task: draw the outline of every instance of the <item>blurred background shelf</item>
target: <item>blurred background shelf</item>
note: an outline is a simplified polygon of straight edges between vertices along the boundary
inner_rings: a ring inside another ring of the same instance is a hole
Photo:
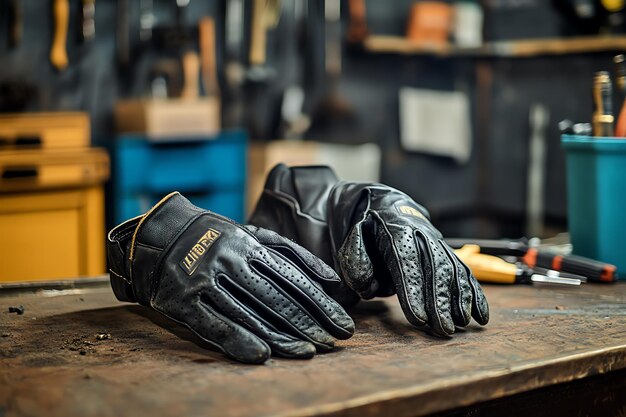
[[[462,48],[451,45],[415,43],[406,38],[400,36],[372,35],[366,38],[363,44],[366,51],[373,53],[385,53],[411,55],[427,55],[445,57],[465,56],[486,57],[507,57],[516,58],[553,55],[561,55],[600,52],[622,51],[626,49],[626,36],[592,36],[565,38],[547,38],[489,42],[480,47],[474,48]]]

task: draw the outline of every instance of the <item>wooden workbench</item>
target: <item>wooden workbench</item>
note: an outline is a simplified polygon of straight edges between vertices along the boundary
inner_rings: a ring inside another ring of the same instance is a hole
[[[467,415],[457,407],[476,410],[481,404],[493,407],[503,398],[532,408],[539,401],[536,393],[546,391],[566,408],[595,388],[593,410],[626,406],[626,284],[606,285],[587,284],[579,288],[516,286],[489,286],[485,288],[491,307],[491,322],[484,329],[474,324],[445,341],[413,329],[406,323],[394,299],[364,303],[352,312],[358,328],[353,339],[339,342],[336,351],[307,360],[272,359],[264,365],[242,365],[199,346],[189,331],[140,306],[116,302],[106,282],[95,284],[56,289],[0,289],[0,416],[35,415],[58,416],[116,416],[129,415],[174,416],[331,416],[413,416],[444,412],[448,415]],[[8,313],[8,306],[24,305],[24,315]],[[110,334],[110,339],[97,340],[97,334]]]

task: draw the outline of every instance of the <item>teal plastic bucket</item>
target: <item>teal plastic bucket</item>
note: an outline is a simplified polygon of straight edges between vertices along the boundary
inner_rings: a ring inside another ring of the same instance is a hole
[[[626,139],[615,138],[562,135],[562,145],[566,152],[567,176],[568,225],[574,253],[583,256],[609,263],[617,266],[620,280],[626,279],[626,204]]]

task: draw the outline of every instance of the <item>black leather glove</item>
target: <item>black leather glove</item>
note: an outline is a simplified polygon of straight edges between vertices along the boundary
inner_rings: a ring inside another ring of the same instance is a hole
[[[339,181],[333,170],[325,166],[305,166],[289,168],[283,164],[278,164],[268,175],[262,195],[258,201],[249,223],[275,232],[298,243],[329,265],[335,265],[335,255],[336,251],[331,248],[331,237],[329,231],[327,206],[329,193]],[[334,281],[321,282],[325,292],[344,306],[348,306],[356,304],[360,298],[358,294],[349,287],[347,281],[343,279],[338,282]],[[340,271],[337,265],[336,270]]]
[[[347,339],[354,333],[354,323],[341,306],[324,293],[316,281],[340,281],[334,271],[303,248],[273,232],[252,226],[243,226],[216,214],[196,207],[178,193],[171,193],[145,215],[129,220],[113,229],[107,237],[111,284],[117,298],[122,301],[136,302],[154,309],[171,319],[186,326],[200,337],[236,360],[249,363],[262,363],[268,359],[271,352],[285,357],[310,358],[318,351],[329,351],[334,345],[334,338]]]
[[[429,325],[436,334],[447,335],[455,333],[455,326],[467,326],[472,316],[480,325],[488,322],[488,305],[482,290],[469,269],[454,253],[443,240],[441,235],[430,222],[428,212],[404,193],[381,184],[338,181],[329,167],[299,167],[289,168],[280,164],[269,174],[263,194],[251,219],[252,224],[272,229],[295,239],[323,259],[332,258],[332,263],[347,285],[365,299],[397,293],[404,314],[409,322],[418,327]],[[323,229],[327,235],[325,241],[310,245],[304,236],[315,236]],[[286,229],[290,227],[298,228],[295,232]]]

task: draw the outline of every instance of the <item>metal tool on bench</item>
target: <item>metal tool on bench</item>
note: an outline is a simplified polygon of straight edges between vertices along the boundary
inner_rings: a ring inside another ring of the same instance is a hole
[[[481,254],[501,256],[512,256],[520,258],[523,263],[532,268],[544,268],[583,276],[594,282],[612,282],[617,280],[617,268],[613,265],[591,259],[569,254],[561,254],[550,249],[530,247],[526,239],[510,240],[471,239],[461,238],[447,238],[446,242],[453,248],[458,249],[466,245],[477,245]]]
[[[586,281],[585,277],[578,275],[549,270],[542,268],[531,268],[521,263],[510,263],[496,256],[481,253],[481,248],[477,245],[467,244],[455,250],[455,254],[471,269],[474,275],[480,282],[504,284],[532,284],[539,283],[543,284],[572,285],[577,286]]]
[[[593,126],[589,123],[575,123],[569,119],[565,119],[559,122],[558,127],[561,134],[573,135],[584,136],[591,136],[593,132]]]

